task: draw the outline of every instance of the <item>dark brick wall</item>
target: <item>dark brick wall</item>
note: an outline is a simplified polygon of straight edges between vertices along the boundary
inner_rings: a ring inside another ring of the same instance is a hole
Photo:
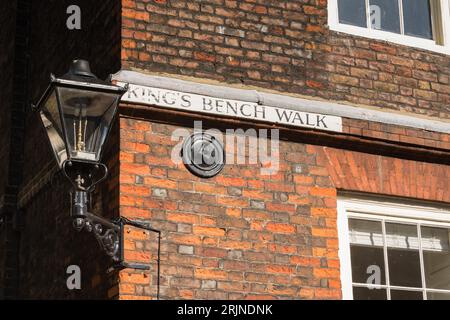
[[[69,186],[59,173],[49,180],[39,178],[54,171],[55,163],[38,117],[27,108],[26,112],[24,137],[25,143],[22,153],[24,165],[20,172],[23,178],[19,192],[18,206],[21,211],[21,221],[23,225],[17,247],[19,253],[17,271],[19,275],[17,297],[46,299],[53,298],[65,299],[88,298],[101,299],[114,297],[117,293],[115,274],[107,274],[106,269],[112,264],[99,248],[93,235],[83,233],[79,234],[72,228],[69,216]],[[30,89],[28,93],[35,103],[49,82],[49,77],[51,72],[58,76],[66,73],[73,58],[80,58],[89,60],[94,73],[103,78],[120,69],[120,45],[121,5],[119,1],[54,1],[31,1],[32,11],[30,41]],[[109,180],[96,190],[94,207],[97,212],[110,216],[117,215],[117,184],[115,159],[118,153],[114,151],[117,134],[112,134],[105,157],[110,166],[111,174]],[[82,273],[82,291],[69,291],[66,286],[66,267],[72,264],[80,265]],[[82,14],[82,29],[70,31],[66,27],[66,8],[73,4],[80,5]],[[2,51],[1,62],[6,61]]]
[[[4,197],[4,191],[7,183],[8,169],[8,160],[9,154],[8,150],[9,142],[10,116],[10,112],[13,82],[11,81],[13,72],[14,44],[15,17],[16,1],[11,1],[4,4],[0,13],[0,21],[2,21],[2,27],[0,30],[0,44],[2,48],[0,56],[0,70],[3,70],[0,74],[0,108],[2,115],[0,118],[0,130],[2,133],[0,136],[0,224],[0,283],[4,284],[6,256],[7,252],[5,243],[8,236],[7,232],[10,228],[8,221],[3,215]],[[0,284],[0,299],[4,297],[4,286]]]
[[[69,215],[70,209],[70,194],[71,186],[59,172],[41,191],[32,197],[30,202],[24,207],[25,223],[22,233],[20,251],[20,297],[38,299],[103,299],[114,298],[117,294],[117,273],[107,273],[112,260],[104,254],[93,235],[84,231],[79,233],[72,227],[72,220]],[[117,205],[118,201],[117,172],[118,146],[113,142],[118,140],[116,127],[110,137],[110,144],[106,151],[107,164],[110,170],[110,178],[99,187],[93,194],[93,211],[109,218],[113,218],[118,215]],[[78,265],[81,270],[81,290],[68,290],[66,284],[67,277],[66,270],[69,265]]]
[[[0,30],[0,43],[2,47],[0,58],[0,68],[2,71],[0,74],[0,108],[2,115],[0,118],[0,129],[2,133],[0,137],[0,199],[3,194],[6,182],[8,163],[7,159],[8,155],[10,118],[10,108],[12,93],[13,83],[11,80],[13,76],[14,59],[15,31],[16,5],[16,1],[9,1],[3,5],[0,14],[0,18],[3,27]],[[2,200],[0,200],[0,208],[2,203]]]
[[[20,0],[8,6],[5,13],[10,16],[5,17],[6,23],[5,31],[10,35],[2,36],[2,40],[10,42],[4,44],[6,57],[3,62],[7,79],[2,79],[5,83],[2,93],[4,100],[2,108],[6,116],[2,122],[2,129],[4,133],[3,147],[0,151],[3,168],[3,175],[1,179],[2,189],[0,194],[1,208],[0,213],[2,238],[0,244],[2,252],[0,260],[2,271],[0,280],[2,284],[0,295],[5,298],[12,298],[17,295],[18,285],[18,257],[17,252],[21,236],[17,230],[18,214],[16,203],[18,191],[22,180],[24,116],[24,112],[28,99],[27,91],[29,83],[27,79],[29,68],[29,58],[28,53],[29,43],[28,39],[30,0]]]
[[[66,73],[73,59],[80,58],[90,61],[92,71],[100,78],[104,78],[120,69],[120,3],[112,0],[99,2],[85,1],[54,1],[49,1],[44,5],[38,1],[33,2],[33,26],[39,26],[32,29],[31,45],[32,59],[31,77],[33,101],[37,101],[49,83],[50,73],[60,76]],[[51,151],[47,146],[46,141],[42,135],[44,133],[40,123],[35,115],[30,115],[27,124],[27,133],[38,143],[27,143],[25,152],[26,156],[33,154],[34,160],[38,163],[46,164],[51,158]],[[82,14],[82,30],[67,30],[66,25],[66,8],[74,3],[80,6]],[[27,166],[24,173],[26,181],[31,179],[36,172],[36,168],[32,166]],[[36,147],[42,145],[38,154],[35,153]]]
[[[124,67],[141,69],[153,72],[164,72],[218,80],[224,82],[248,85],[320,98],[374,106],[449,119],[448,104],[450,100],[450,56],[328,31],[327,26],[327,0],[305,0],[301,1],[283,0],[276,1],[256,0],[246,0],[240,1],[224,0],[187,1],[179,0],[123,0],[122,59]]]

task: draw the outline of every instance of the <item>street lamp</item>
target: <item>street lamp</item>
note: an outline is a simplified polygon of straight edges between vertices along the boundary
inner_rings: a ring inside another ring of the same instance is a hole
[[[88,211],[90,200],[90,195],[95,186],[107,176],[107,167],[100,162],[105,143],[118,107],[121,96],[128,90],[128,86],[122,87],[100,80],[92,73],[88,62],[83,60],[74,60],[68,73],[58,78],[51,74],[50,84],[37,104],[33,109],[39,114],[58,165],[60,169],[73,185],[71,215],[75,229],[79,231],[86,230],[93,233],[104,250],[120,267],[127,267],[148,270],[148,265],[124,263],[123,241],[124,225],[129,225],[158,233],[160,242],[160,231],[152,228],[147,224],[137,221],[131,221],[123,217],[113,221],[108,220]],[[158,265],[159,263],[159,248],[158,250]]]
[[[104,144],[111,127],[112,121],[116,113],[119,100],[128,89],[98,79],[90,70],[89,63],[83,60],[74,60],[68,73],[58,79],[52,74],[50,84],[35,108],[39,111],[58,165],[62,168],[71,162],[80,162],[90,164],[99,164]]]
[[[89,232],[93,231],[102,248],[116,261],[120,260],[119,254],[120,246],[120,231],[118,225],[88,212],[90,194],[94,186],[107,177],[107,167],[100,162],[104,145],[112,124],[121,96],[127,91],[127,87],[120,87],[99,79],[92,73],[88,62],[84,60],[74,60],[68,73],[58,79],[52,74],[50,84],[37,104],[34,108],[39,114],[58,165],[74,187],[72,195],[72,208],[71,213],[75,228],[79,231],[85,228]]]

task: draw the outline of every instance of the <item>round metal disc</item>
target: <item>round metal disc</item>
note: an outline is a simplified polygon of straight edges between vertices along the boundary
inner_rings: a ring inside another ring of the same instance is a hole
[[[188,170],[195,175],[204,178],[210,178],[216,176],[223,168],[225,164],[225,155],[222,143],[212,135],[207,133],[195,133],[184,140],[182,151],[182,160]]]

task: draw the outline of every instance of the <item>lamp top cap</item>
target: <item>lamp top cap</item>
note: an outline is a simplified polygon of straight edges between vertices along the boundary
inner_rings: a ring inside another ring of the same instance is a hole
[[[76,60],[73,60],[71,65],[70,67],[69,74],[76,76],[88,77],[89,78],[97,79],[97,78],[91,71],[89,63],[87,60],[78,59],[74,59]]]

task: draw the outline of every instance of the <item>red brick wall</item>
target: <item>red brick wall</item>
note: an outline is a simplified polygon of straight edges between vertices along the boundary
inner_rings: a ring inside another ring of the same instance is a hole
[[[181,165],[175,165],[170,158],[172,148],[177,142],[170,141],[172,132],[179,127],[145,120],[122,118],[120,124],[120,214],[130,218],[145,219],[163,231],[161,292],[162,298],[227,299],[269,298],[274,299],[300,298],[313,299],[337,299],[341,298],[336,217],[337,190],[355,191],[448,202],[449,166],[402,159],[364,153],[302,143],[294,140],[280,142],[280,172],[271,176],[262,176],[259,171],[260,165],[226,165],[222,173],[210,180],[196,178]],[[148,274],[126,270],[121,273],[120,299],[155,297],[155,268],[152,272],[152,286],[148,287]],[[131,231],[126,238],[128,258],[145,263],[156,257],[153,237],[148,243],[149,236]]]
[[[379,155],[372,155],[329,148],[311,147],[310,152],[320,154],[320,163],[324,165],[327,169],[327,173],[331,178],[335,187],[342,190],[351,191],[368,192],[376,194],[381,194],[413,198],[417,199],[450,203],[450,167],[438,164],[404,160],[396,158],[386,157]]]
[[[227,166],[222,174],[211,180],[203,181],[194,177],[181,166],[173,166],[170,161],[170,133],[177,127],[154,123],[144,107],[138,107],[144,121],[123,120],[121,124],[120,206],[122,215],[149,220],[163,230],[162,295],[166,298],[314,298],[340,298],[339,263],[337,258],[336,197],[338,191],[353,191],[447,202],[450,139],[448,134],[358,120],[343,119],[343,134],[314,133],[285,128],[281,135],[281,173],[267,179],[258,174],[257,166]],[[327,1],[245,1],[209,0],[202,3],[170,0],[123,0],[122,68],[185,76],[266,89],[359,105],[368,105],[391,110],[448,119],[447,105],[450,101],[449,56],[330,31],[326,27]],[[153,288],[144,291],[149,279],[127,270],[121,276],[120,298],[154,297],[155,281],[153,269]],[[147,261],[149,257],[141,251],[145,237],[139,234],[129,238],[130,257]],[[221,120],[232,128],[240,122]],[[161,118],[173,123],[171,115]],[[186,116],[180,112],[172,117]]]
[[[171,133],[178,127],[128,119],[121,119],[120,190],[120,214],[130,218],[149,219],[154,226],[163,230],[162,265],[162,298],[224,299],[251,298],[340,298],[339,269],[335,223],[336,191],[332,187],[330,179],[322,176],[314,154],[305,154],[306,146],[301,144],[281,143],[280,173],[265,178],[259,174],[259,165],[227,165],[222,174],[210,180],[196,178],[181,165],[175,166],[170,158],[172,148],[176,142],[171,142]],[[137,295],[148,279],[143,278],[143,274],[130,276],[131,270],[126,270],[121,274],[122,297],[126,298],[128,294]],[[130,234],[127,238],[131,249],[143,240],[142,236]],[[148,261],[147,256],[140,256],[143,263]]]
[[[248,0],[239,1],[225,0],[210,0],[199,2],[176,0],[123,0],[122,51],[122,63],[124,68],[136,68],[154,72],[161,72],[219,80],[223,82],[235,83],[333,100],[367,105],[443,118],[450,118],[446,107],[450,101],[450,57],[445,55],[329,31],[327,27],[327,0],[306,1],[282,0],[278,1]]]

